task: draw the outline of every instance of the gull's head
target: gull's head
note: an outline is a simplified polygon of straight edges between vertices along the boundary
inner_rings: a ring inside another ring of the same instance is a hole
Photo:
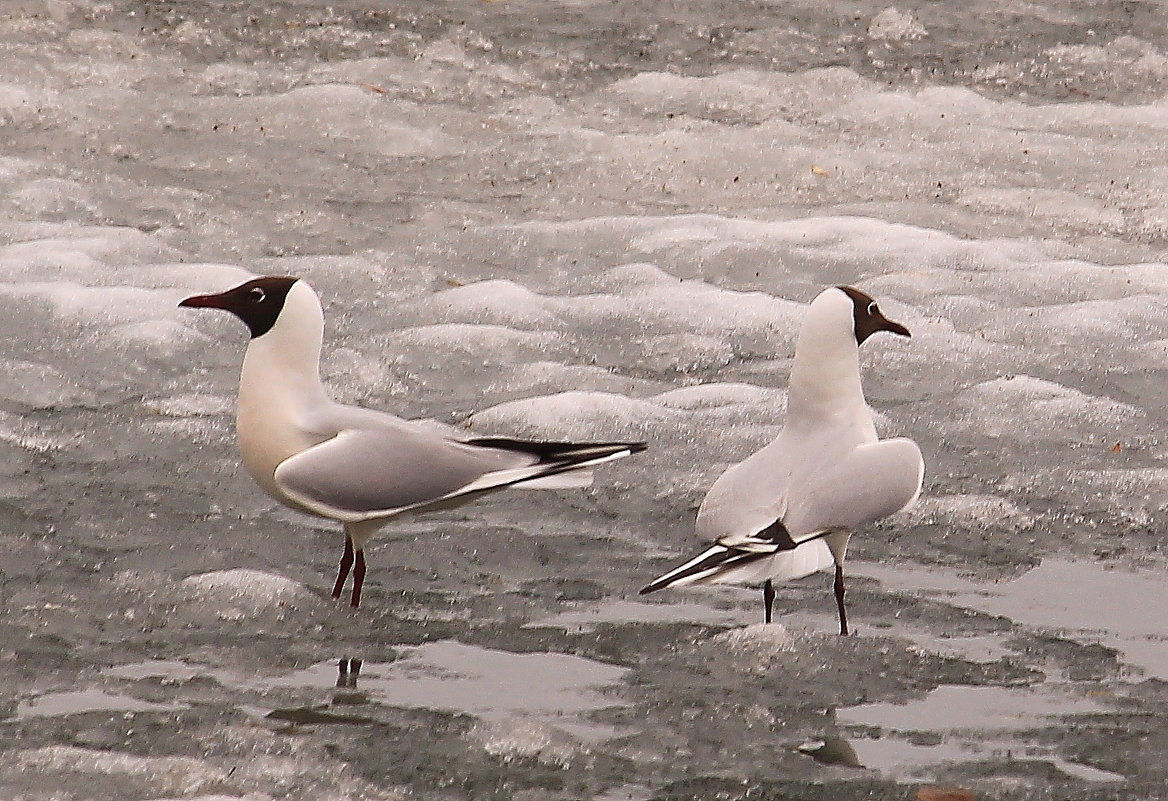
[[[301,287],[314,295],[308,286],[295,277],[281,276],[269,276],[251,280],[221,293],[188,297],[179,303],[180,307],[221,309],[232,313],[247,325],[253,339],[267,333],[274,327],[288,303],[294,287]]]
[[[887,331],[901,336],[912,337],[909,331],[904,325],[886,318],[875,300],[866,293],[851,286],[838,286],[821,294],[821,298],[829,297],[833,306],[838,307],[840,316],[845,319],[850,318],[849,325],[854,335],[857,346],[862,344],[871,335],[880,331]]]

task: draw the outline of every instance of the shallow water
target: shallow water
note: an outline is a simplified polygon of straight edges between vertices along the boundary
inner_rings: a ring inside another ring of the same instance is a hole
[[[910,9],[881,3],[643,2],[161,3],[36,0],[0,6],[0,603],[0,797],[36,801],[188,798],[910,798],[924,784],[970,788],[980,799],[1149,799],[1163,795],[1165,769],[1165,447],[1167,156],[1168,22],[1157,3],[942,2]],[[355,614],[327,598],[342,543],[336,528],[275,507],[240,470],[231,423],[244,331],[233,319],[176,308],[179,298],[225,288],[257,272],[303,276],[320,292],[329,322],[322,371],[337,397],[473,435],[649,440],[650,451],[600,469],[590,491],[514,494],[396,523],[371,545],[363,609]],[[851,541],[849,605],[857,636],[837,638],[829,575],[782,586],[777,626],[763,627],[757,588],[694,589],[637,597],[636,590],[692,549],[695,508],[718,473],[768,440],[780,426],[794,337],[808,301],[827,283],[857,283],[914,332],[911,340],[872,338],[863,348],[864,385],[882,434],[915,437],[929,463],[921,502]],[[860,768],[810,759],[801,744],[846,742]],[[336,686],[339,660],[364,660],[355,686]]]
[[[91,712],[110,712],[119,711],[128,713],[135,712],[160,711],[177,708],[177,707],[146,702],[127,696],[109,694],[101,691],[73,691],[51,693],[24,700],[16,707],[15,716],[24,718],[61,716]]]
[[[1099,643],[1115,650],[1123,664],[1136,672],[1162,680],[1168,679],[1168,643],[1160,621],[1168,619],[1168,597],[1164,592],[1164,579],[1160,572],[1143,571],[1135,572],[1110,565],[1045,558],[1040,565],[1013,580],[986,585],[936,571],[890,568],[878,565],[854,564],[852,572],[876,578],[889,588],[915,591],[943,599],[948,604],[1003,616],[1028,626],[1055,631],[1058,635],[1088,643]]]

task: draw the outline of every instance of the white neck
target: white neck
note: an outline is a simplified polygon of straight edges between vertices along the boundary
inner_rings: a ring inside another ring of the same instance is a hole
[[[789,385],[787,414],[788,422],[845,422],[872,427],[871,417],[862,391],[859,362],[859,348],[855,338],[853,302],[844,292],[834,288],[821,293],[812,303],[799,335]]]
[[[291,287],[277,321],[269,331],[250,341],[243,362],[239,401],[241,410],[253,400],[265,398],[269,404],[275,398],[292,407],[327,402],[327,395],[320,380],[319,365],[324,329],[323,312],[315,292],[302,280]]]

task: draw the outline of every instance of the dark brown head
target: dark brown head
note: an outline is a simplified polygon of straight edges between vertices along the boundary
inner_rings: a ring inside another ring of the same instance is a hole
[[[271,276],[254,279],[220,294],[191,296],[178,303],[180,307],[223,309],[230,312],[240,318],[249,328],[252,338],[262,336],[274,326],[283,308],[289,291],[298,279],[294,277],[280,276]]]
[[[853,287],[847,286],[836,287],[843,292],[853,301],[854,309],[854,331],[857,344],[861,344],[871,335],[879,331],[888,331],[895,334],[907,337],[911,337],[909,330],[901,324],[888,319],[883,315],[874,299],[865,293]]]

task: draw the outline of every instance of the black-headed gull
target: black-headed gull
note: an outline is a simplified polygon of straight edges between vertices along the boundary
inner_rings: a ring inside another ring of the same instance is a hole
[[[332,597],[339,597],[351,569],[354,577],[351,606],[358,607],[365,573],[363,546],[389,519],[406,512],[452,506],[505,487],[556,489],[589,485],[592,467],[645,449],[644,443],[589,443],[527,442],[502,438],[455,440],[422,425],[382,412],[336,403],[329,398],[318,373],[325,321],[319,299],[309,284],[296,278],[271,276],[254,279],[222,293],[185,298],[179,306],[222,309],[233,313],[247,325],[252,336],[243,361],[237,408],[237,437],[246,470],[271,496],[291,508],[342,522],[347,538]]]
[[[826,289],[811,304],[798,338],[789,384],[786,424],[775,440],[719,477],[702,503],[696,521],[696,534],[714,544],[703,552],[642,588],[642,594],[673,586],[703,583],[763,583],[765,621],[770,623],[774,594],[773,581],[795,579],[835,564],[835,589],[841,634],[848,634],[844,597],[843,563],[850,535],[858,527],[889,516],[914,502],[922,486],[924,465],[920,450],[912,440],[904,438],[879,440],[861,388],[858,346],[879,330],[910,337],[909,329],[885,317],[872,297],[850,286]]]

